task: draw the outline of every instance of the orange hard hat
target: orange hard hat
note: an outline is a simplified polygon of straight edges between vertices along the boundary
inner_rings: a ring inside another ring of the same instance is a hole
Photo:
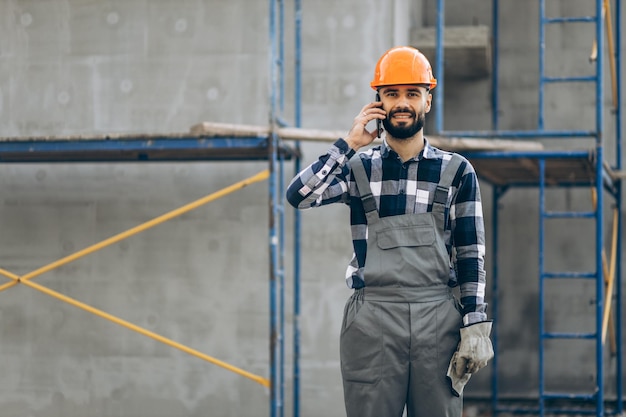
[[[434,78],[431,66],[428,60],[418,49],[407,46],[401,46],[392,48],[383,54],[376,64],[374,77],[370,84],[374,91],[383,86],[394,85],[427,84],[431,90],[437,85],[437,80]]]

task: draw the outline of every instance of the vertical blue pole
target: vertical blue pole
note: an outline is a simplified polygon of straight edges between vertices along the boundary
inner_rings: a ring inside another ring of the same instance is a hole
[[[616,264],[615,278],[616,292],[616,335],[617,347],[616,370],[617,414],[620,415],[624,412],[623,401],[623,355],[622,345],[623,341],[622,332],[622,304],[623,298],[621,273],[622,275],[621,262],[618,258]],[[621,4],[621,0],[616,0],[615,3],[616,28],[615,43],[617,83],[617,105],[615,117],[616,117],[616,169],[622,170],[621,148],[622,128],[621,118],[622,114],[621,55],[621,25],[622,21]],[[616,194],[616,205],[618,213],[618,236],[616,252],[618,257],[623,253],[621,244],[622,234],[622,203],[622,183],[620,180]]]
[[[491,278],[492,282],[492,294],[491,309],[494,320],[494,325],[492,330],[493,348],[495,353],[492,362],[492,415],[497,416],[498,412],[498,397],[499,393],[498,388],[498,310],[499,291],[498,282],[499,237],[498,228],[498,212],[499,200],[503,192],[501,187],[494,186],[493,190],[492,213],[492,274]]]
[[[498,250],[499,246],[498,221],[498,210],[499,200],[504,191],[501,187],[494,187],[492,212],[493,220],[492,222],[493,234],[492,242],[493,252],[492,295],[492,312],[494,320],[493,336],[494,350],[493,366],[492,371],[492,415],[498,416],[499,395],[498,382],[498,302],[499,298],[498,277]],[[493,56],[492,63],[492,130],[499,130],[499,120],[498,116],[499,104],[498,77],[499,61],[499,0],[492,0],[492,51]]]
[[[538,121],[537,126],[538,130],[544,130],[544,87],[545,65],[545,0],[540,0],[539,4],[539,76]]]
[[[279,236],[280,256],[278,265],[279,269],[279,327],[280,331],[279,336],[279,348],[280,370],[279,374],[280,386],[280,391],[279,396],[281,405],[279,412],[280,417],[284,417],[284,390],[285,386],[284,369],[284,350],[285,343],[284,339],[285,317],[285,285],[284,262],[285,225],[284,218],[284,204],[282,204],[284,192],[284,158],[282,155],[279,160],[278,191],[276,197],[279,213]]]
[[[492,130],[499,130],[499,92],[498,88],[499,68],[499,0],[492,0],[492,41],[493,39],[492,52],[493,56],[492,61]]]
[[[278,345],[279,376],[278,401],[280,403],[278,417],[284,417],[284,388],[285,384],[284,371],[284,315],[285,317],[284,308],[284,295],[285,291],[284,286],[285,281],[284,272],[284,207],[282,203],[283,199],[284,180],[283,169],[283,161],[281,156],[278,182],[278,190],[275,201],[275,211],[279,218],[279,240],[280,252],[279,261],[277,265],[278,271],[277,275],[279,280],[278,289]],[[282,113],[284,109],[284,87],[285,83],[284,58],[284,36],[285,32],[284,15],[284,0],[278,0],[278,6],[279,23],[278,38],[279,45],[278,47],[279,55],[278,65],[279,75],[279,105],[280,113],[279,118],[282,118]],[[275,135],[275,143],[273,155],[277,154],[279,138]]]
[[[604,105],[603,86],[604,34],[604,19],[602,19],[603,0],[596,0],[596,32],[597,48],[596,71],[596,182],[597,205],[596,210],[596,369],[596,381],[597,385],[596,402],[596,416],[600,417],[604,416],[604,377],[602,327],[604,304],[604,287],[602,255],[604,241],[603,230],[603,165],[604,161],[603,150],[603,115]]]
[[[436,70],[437,86],[435,92],[435,131],[439,134],[443,131],[444,91],[444,40],[445,0],[438,0],[437,5],[436,34],[435,50],[436,60]]]
[[[300,413],[300,299],[300,272],[301,218],[299,209],[294,211],[294,266],[293,327],[293,417],[299,417]],[[301,127],[301,29],[302,19],[301,0],[294,0],[295,24],[295,47],[294,88],[295,92],[294,109],[295,127]],[[295,145],[297,154],[295,158],[294,170],[297,174],[300,170],[300,160],[301,150],[300,143],[298,140]]]
[[[545,159],[540,159],[539,162],[539,250],[539,336],[539,350],[538,348],[539,361],[539,416],[544,417],[544,393],[545,389],[544,370],[544,335],[545,331],[544,326],[544,271],[544,248],[545,196]]]
[[[281,112],[281,117],[284,110],[284,99],[285,79],[284,72],[285,60],[284,35],[285,31],[284,16],[284,0],[277,0],[279,5],[279,44],[278,63],[280,76],[279,77],[279,108]]]
[[[270,170],[269,185],[270,200],[269,217],[269,231],[270,273],[269,290],[270,320],[270,417],[276,417],[279,407],[277,371],[278,361],[278,350],[277,345],[278,337],[276,292],[277,242],[275,218],[277,197],[275,188],[276,180],[276,151],[277,137],[274,130],[276,120],[277,88],[276,58],[277,50],[276,27],[276,0],[270,0],[269,9],[269,40],[270,44],[269,93],[270,102],[269,111],[269,122],[271,129],[269,140],[270,144],[269,166]]]

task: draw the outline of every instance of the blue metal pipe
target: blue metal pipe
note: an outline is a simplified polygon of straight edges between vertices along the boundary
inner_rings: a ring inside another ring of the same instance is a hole
[[[275,203],[276,204],[275,211],[278,217],[279,229],[279,237],[278,242],[279,248],[277,268],[278,286],[278,352],[279,366],[278,373],[279,384],[278,393],[279,401],[278,416],[284,417],[284,401],[285,379],[284,374],[285,342],[284,338],[285,318],[285,295],[284,252],[284,206],[280,203],[284,201],[284,171],[282,157],[279,162],[279,174],[276,185],[278,188]],[[279,98],[279,110],[277,119],[282,116],[284,110],[285,94],[285,54],[284,39],[285,35],[284,6],[284,0],[277,0],[278,4],[278,18],[279,22],[278,39],[278,48],[279,58],[277,63],[279,74],[279,82],[278,86]],[[276,147],[280,139],[276,137]],[[272,153],[276,156],[276,151]]]
[[[492,337],[493,347],[495,354],[492,360],[492,413],[497,416],[499,391],[498,388],[498,340],[499,333],[498,329],[499,311],[499,307],[498,303],[499,297],[499,287],[498,283],[499,275],[498,263],[499,249],[498,218],[498,213],[499,201],[504,192],[501,187],[493,187],[492,216],[492,274],[491,278],[492,284],[492,292],[491,309],[494,322],[492,333]]]
[[[551,399],[585,399],[590,400],[595,398],[595,394],[580,394],[558,393],[548,393],[543,397]],[[573,412],[575,410],[569,410]]]
[[[553,83],[566,82],[570,83],[577,82],[597,82],[597,76],[572,76],[554,77],[550,77],[546,76],[541,79],[544,83]]]
[[[278,386],[279,382],[279,376],[278,367],[280,358],[278,356],[279,350],[277,345],[280,331],[278,325],[276,268],[278,263],[277,250],[277,239],[275,218],[277,201],[275,186],[276,182],[276,156],[275,151],[278,139],[273,127],[276,122],[277,100],[277,73],[276,68],[277,46],[276,17],[276,0],[270,0],[269,9],[269,38],[270,50],[269,59],[270,63],[269,74],[270,79],[269,86],[270,110],[269,123],[272,128],[269,139],[271,143],[271,155],[269,155],[270,173],[269,181],[270,209],[269,236],[270,258],[269,306],[270,312],[270,391],[270,417],[276,417],[280,411],[282,405],[279,397],[280,391]]]
[[[435,45],[437,86],[435,90],[435,132],[442,132],[444,123],[444,38],[445,10],[445,0],[439,0],[437,3],[436,28],[436,40]]]
[[[285,94],[284,95],[285,87],[285,58],[284,37],[285,33],[284,12],[284,0],[277,0],[278,4],[279,14],[279,51],[278,60],[277,64],[279,69],[279,107],[281,117],[284,110]]]
[[[280,316],[281,312],[279,293],[280,286],[279,259],[279,247],[278,249],[279,238],[277,230],[277,219],[279,216],[277,209],[278,204],[277,181],[277,162],[274,150],[270,158],[270,175],[269,180],[270,206],[270,226],[269,230],[270,238],[270,283],[269,287],[270,295],[270,375],[271,386],[270,388],[271,414],[272,417],[281,415],[283,406],[280,386],[282,385],[280,367],[281,363],[280,348],[280,343],[282,336],[282,330],[280,326]],[[272,132],[270,139],[273,143],[272,148],[279,142],[276,133]]]
[[[492,0],[492,39],[493,43],[492,48],[493,53],[492,66],[492,129],[497,131],[499,128],[499,46],[500,48],[499,39],[499,0]]]
[[[621,415],[624,411],[623,394],[623,350],[622,345],[623,341],[622,332],[622,304],[623,300],[622,281],[622,271],[621,260],[616,263],[615,279],[616,291],[616,340],[618,341],[616,352],[616,384],[617,400],[616,404],[617,414]],[[618,170],[622,170],[622,148],[621,144],[622,136],[622,87],[621,78],[622,74],[621,55],[622,48],[621,43],[621,33],[622,21],[621,0],[615,0],[616,29],[615,42],[616,58],[615,56],[617,80],[616,79],[617,93],[616,124],[616,166]],[[622,253],[622,181],[620,181],[617,188],[616,197],[616,206],[618,213],[618,236],[616,252],[618,256]]]
[[[547,212],[545,215],[546,218],[591,218],[595,217],[596,213],[594,212]]]
[[[587,410],[583,409],[579,410],[565,409],[553,407],[547,407],[545,410],[546,412],[557,415],[566,414],[580,415],[595,414],[595,410]],[[504,407],[500,407],[498,412],[504,412],[512,414],[531,414],[535,415],[539,413],[539,408],[524,408]]]
[[[550,273],[544,272],[543,277],[552,279],[565,278],[594,279],[597,277],[596,272],[561,272],[555,273],[557,272]],[[545,215],[544,218],[548,218]]]
[[[594,22],[597,18],[593,16],[575,16],[573,17],[562,17],[546,18],[545,21],[546,24],[559,23],[575,23],[580,22],[584,23],[589,22]]]
[[[596,415],[600,417],[604,416],[604,377],[602,328],[604,304],[604,286],[602,257],[604,241],[603,218],[604,207],[603,186],[603,165],[604,161],[603,144],[603,124],[604,96],[603,92],[604,86],[603,80],[604,62],[604,19],[601,18],[603,10],[603,0],[596,0],[596,37],[597,47],[596,72],[598,79],[596,86],[596,186],[597,205],[596,234],[596,271],[597,275],[596,286],[596,327],[598,335],[596,341],[596,382],[597,386],[596,395]]]
[[[294,210],[294,262],[293,271],[294,275],[293,282],[294,287],[293,302],[293,379],[292,383],[293,397],[293,417],[299,417],[300,413],[300,303],[301,294],[300,279],[301,258],[300,254],[301,240],[301,215],[299,210]],[[295,127],[301,127],[301,63],[302,55],[301,51],[302,11],[301,0],[294,0],[294,26],[295,57],[294,70],[294,91],[295,95],[294,102],[294,109]],[[301,150],[300,141],[295,142],[296,156],[294,165],[295,175],[301,170]]]
[[[545,226],[544,222],[545,204],[545,159],[539,160],[539,251],[538,255],[539,267],[539,309],[538,313],[539,317],[539,347],[538,351],[539,369],[538,381],[539,389],[539,413],[540,417],[544,416],[545,409],[544,396],[545,389],[544,358],[544,344],[541,335],[545,334],[544,319],[544,266],[544,249],[545,245],[544,242],[545,238],[544,231]]]
[[[284,160],[280,157],[279,162],[278,189],[276,197],[279,210],[279,261],[278,265],[279,271],[278,275],[279,279],[279,326],[280,330],[279,339],[279,347],[280,369],[279,375],[280,383],[280,400],[281,406],[279,410],[279,416],[284,417],[284,399],[285,379],[284,375],[285,361],[285,340],[284,336],[285,322],[285,277],[284,268],[285,226],[284,203],[279,203],[284,201],[285,190],[284,179]]]
[[[598,336],[596,332],[592,333],[574,333],[552,332],[548,332],[541,335],[545,339],[594,339]],[[550,395],[544,393],[544,397],[548,397]],[[588,395],[589,399],[593,397],[592,395]]]
[[[543,80],[545,76],[545,0],[540,0],[539,3],[539,77],[538,100],[538,114],[537,129],[542,130],[544,129],[544,89]]]

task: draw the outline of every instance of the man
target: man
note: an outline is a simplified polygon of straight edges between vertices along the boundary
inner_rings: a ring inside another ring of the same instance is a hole
[[[355,291],[346,303],[340,338],[340,357],[347,417],[400,417],[406,408],[408,417],[460,417],[462,413],[462,391],[471,374],[483,367],[494,354],[489,337],[491,325],[486,316],[484,258],[485,248],[484,225],[478,180],[471,164],[460,155],[440,150],[430,145],[422,132],[426,115],[431,109],[431,89],[437,86],[429,62],[416,48],[398,47],[389,50],[378,61],[371,87],[377,91],[377,100],[364,106],[356,117],[347,136],[336,141],[329,150],[292,180],[287,191],[287,200],[296,208],[303,209],[339,202],[349,205],[354,254],[346,274],[347,285]],[[365,129],[372,120],[381,121],[387,133],[383,143],[355,155],[358,150],[372,143],[380,132]],[[460,305],[449,288],[460,284]]]

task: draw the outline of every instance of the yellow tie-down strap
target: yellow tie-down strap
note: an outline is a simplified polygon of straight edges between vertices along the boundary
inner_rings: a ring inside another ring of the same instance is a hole
[[[270,387],[270,380],[251,373],[193,349],[117,317],[64,295],[44,286],[34,283],[31,279],[99,250],[167,221],[256,182],[269,178],[269,170],[265,170],[253,176],[162,215],[72,254],[37,269],[24,275],[20,276],[0,268],[0,274],[13,281],[0,285],[0,292],[18,284],[23,284],[79,308],[106,319],[158,341],[187,353],[205,360],[213,364],[250,379],[266,387]]]

